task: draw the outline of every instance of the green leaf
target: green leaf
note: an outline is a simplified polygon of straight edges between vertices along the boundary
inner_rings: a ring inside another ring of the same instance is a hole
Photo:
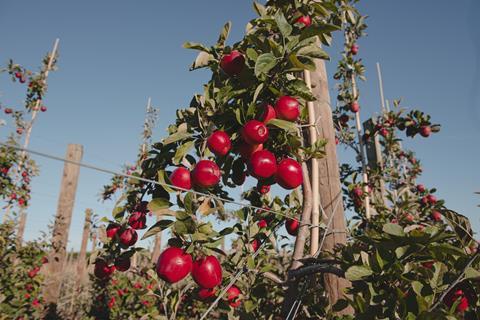
[[[480,271],[477,270],[471,267],[468,267],[465,272],[465,275],[466,279],[472,279],[470,278],[476,279],[480,279]]]
[[[192,192],[188,192],[185,197],[183,203],[184,201],[184,205],[185,211],[189,214],[193,214],[194,212],[193,213],[194,208],[193,203],[194,194]]]
[[[260,83],[257,87],[254,94],[252,102],[254,103],[256,102],[258,97],[264,88],[264,83]]]
[[[369,267],[365,266],[352,266],[347,269],[347,270],[345,274],[346,279],[350,281],[357,281],[369,276],[370,276],[374,273],[373,272]]]
[[[257,59],[255,66],[255,74],[257,78],[261,76],[262,75],[267,75],[270,70],[276,66],[276,60],[275,56],[271,53],[267,53],[260,55]]]
[[[302,32],[300,37],[302,40],[316,36],[320,36],[326,34],[328,34],[335,31],[340,30],[340,27],[332,24],[322,24],[320,25],[313,25],[308,28],[305,28]]]
[[[314,101],[316,100],[312,93],[303,80],[297,79],[291,81],[287,83],[286,87],[289,92],[294,96],[298,96],[308,101]]]
[[[163,144],[166,145],[182,140],[184,140],[192,136],[192,134],[187,132],[176,132],[163,140]]]
[[[272,119],[267,122],[267,125],[271,125],[279,128],[284,130],[288,132],[295,133],[297,132],[297,127],[295,123],[294,122],[278,119]]]
[[[210,234],[214,233],[212,226],[212,225],[209,221],[208,223],[202,224],[198,227],[198,231],[206,235],[212,235]]]
[[[255,1],[254,0],[253,5],[254,9],[260,17],[266,15],[266,7],[261,4]]]
[[[288,37],[291,33],[293,29],[286,19],[281,10],[278,10],[274,17],[275,19],[275,21],[280,31],[284,38]]]
[[[405,234],[403,229],[400,225],[391,223],[388,223],[383,226],[383,232],[384,232],[390,235],[401,237],[405,237]]]
[[[161,220],[157,222],[151,227],[150,227],[148,231],[143,235],[142,240],[146,239],[168,228],[174,224],[174,221],[168,220]]]
[[[171,207],[173,205],[166,199],[161,198],[157,198],[151,200],[148,205],[148,209],[152,212],[157,212],[163,209],[166,209]]]
[[[471,225],[468,219],[464,216],[452,210],[446,209],[440,211],[447,221],[447,222],[452,228],[462,242],[464,246],[468,246],[472,240],[475,241],[472,230]]]
[[[255,267],[255,262],[252,256],[248,256],[247,261],[247,266],[250,270],[254,270],[256,266]]]
[[[203,51],[199,53],[190,68],[191,71],[194,70],[206,67],[210,65],[210,62],[214,61],[216,59],[210,54]]]
[[[293,53],[289,55],[289,60],[292,64],[295,67],[301,70],[304,70],[315,71],[316,69],[315,63],[311,58],[302,56],[297,56],[297,55]]]
[[[112,212],[112,215],[115,220],[117,220],[123,217],[125,213],[125,207],[121,206],[118,206],[114,208]]]
[[[186,42],[183,44],[183,48],[190,49],[199,50],[208,53],[210,53],[210,50],[206,47],[203,45],[199,43],[190,42]]]
[[[194,141],[192,140],[193,141],[188,141],[183,144],[179,147],[177,149],[173,160],[173,164],[177,165],[181,162],[184,157],[190,150],[194,145]]]
[[[167,184],[171,184],[165,171],[163,170],[159,170],[157,174],[159,183],[167,192],[171,193],[176,191],[176,189],[173,189],[165,185]]]
[[[217,41],[217,44],[221,47],[223,47],[228,36],[230,32],[231,27],[231,23],[229,20],[224,26]]]
[[[307,46],[302,48],[297,51],[297,55],[310,57],[311,58],[315,58],[320,59],[329,60],[329,56],[327,52],[322,49],[322,48],[315,44],[311,44],[313,45]]]

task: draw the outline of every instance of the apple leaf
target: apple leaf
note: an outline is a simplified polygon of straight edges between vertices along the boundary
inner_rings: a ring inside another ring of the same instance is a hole
[[[285,130],[285,131],[294,133],[297,132],[297,127],[295,123],[294,122],[278,119],[272,119],[267,122],[267,125],[271,125],[279,128]]]
[[[222,30],[217,41],[217,45],[221,47],[223,47],[227,38],[228,38],[230,31],[231,27],[231,23],[230,21],[226,23],[222,29]]]
[[[190,42],[186,42],[183,44],[183,48],[190,49],[199,50],[208,53],[210,53],[210,50],[206,47],[203,45],[199,43]]]
[[[316,100],[309,88],[308,88],[303,80],[296,79],[287,83],[286,87],[289,92],[294,96],[298,96],[308,101],[314,101]]]
[[[362,265],[364,266],[352,266],[348,268],[345,274],[346,279],[350,281],[357,281],[367,277],[373,274],[373,272],[369,267]]]
[[[277,62],[275,56],[271,53],[264,53],[258,57],[255,66],[255,74],[258,78],[263,75],[267,75],[270,70],[275,67]]]
[[[400,225],[391,223],[388,223],[383,226],[383,232],[387,233],[387,234],[400,237],[404,237],[405,235],[405,233],[403,229]]]
[[[148,209],[152,212],[154,213],[164,209],[167,209],[171,207],[173,205],[166,199],[161,198],[158,198],[151,200],[148,205]]]
[[[255,1],[254,0],[253,5],[254,9],[260,17],[266,15],[266,7],[261,4]]]
[[[192,134],[187,132],[177,132],[169,136],[163,140],[163,144],[166,145],[182,140],[184,140],[192,136]]]
[[[285,38],[289,36],[291,33],[293,29],[291,25],[289,24],[281,10],[278,10],[276,14],[275,15],[275,21],[281,33]]]
[[[161,220],[157,222],[151,227],[150,227],[148,231],[143,235],[142,240],[146,239],[168,228],[174,224],[174,221],[170,220]]]

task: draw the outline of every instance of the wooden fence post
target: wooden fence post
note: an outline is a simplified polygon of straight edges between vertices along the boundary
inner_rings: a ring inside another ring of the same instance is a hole
[[[86,258],[87,246],[89,238],[91,223],[92,209],[86,209],[85,214],[85,219],[82,237],[82,241],[77,263],[77,271],[79,282],[83,282],[86,270]]]
[[[333,123],[327,74],[324,60],[317,59],[315,62],[316,66],[316,72],[311,72],[312,92],[317,100],[314,102],[315,114],[319,120],[316,125],[320,139],[324,139],[328,141],[325,147],[326,157],[318,160],[320,181],[319,186],[320,200],[327,219],[333,215],[332,222],[323,245],[323,250],[328,251],[333,251],[334,247],[338,245],[346,244],[347,234],[343,203],[342,198],[342,193],[339,170],[339,164],[337,158],[335,138],[335,131]],[[325,277],[325,288],[329,298],[330,305],[334,305],[337,301],[343,297],[346,288],[350,287],[350,283],[344,279],[328,273]],[[338,313],[340,314],[353,314],[353,309],[349,307]]]
[[[46,284],[44,288],[44,296],[48,313],[47,318],[56,316],[56,306],[59,296],[62,279],[63,268],[66,258],[66,249],[73,210],[79,175],[80,167],[71,163],[65,162],[64,167],[62,180],[55,221],[53,229],[52,242],[52,250],[49,255],[49,261],[46,274]],[[83,146],[70,143],[67,148],[66,159],[70,161],[80,162],[83,155]]]

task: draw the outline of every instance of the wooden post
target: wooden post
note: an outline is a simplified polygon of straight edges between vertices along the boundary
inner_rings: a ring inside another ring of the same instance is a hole
[[[79,281],[82,282],[84,278],[86,270],[86,257],[87,247],[90,231],[92,211],[92,209],[86,209],[85,214],[85,219],[82,237],[81,247],[80,250],[77,263],[77,272]]]
[[[319,190],[321,203],[328,219],[333,215],[331,226],[323,244],[323,250],[328,251],[333,251],[334,247],[338,245],[346,244],[346,226],[343,203],[336,206],[337,201],[342,201],[342,193],[339,170],[339,164],[337,158],[335,138],[335,131],[332,116],[327,74],[324,60],[317,59],[315,62],[317,71],[311,74],[312,92],[317,100],[314,103],[315,112],[316,116],[319,120],[316,126],[319,135],[318,139],[325,139],[327,142],[325,149],[326,153],[326,157],[318,160],[319,168]],[[325,276],[326,291],[329,298],[330,305],[334,305],[339,299],[345,296],[344,292],[346,288],[350,287],[350,283],[346,280],[330,274]],[[342,315],[349,314],[353,314],[353,309],[349,307],[338,313]]]
[[[52,250],[49,255],[49,261],[47,271],[47,284],[44,288],[44,298],[48,308],[48,317],[54,317],[56,314],[56,306],[59,296],[59,291],[63,275],[63,268],[66,257],[66,249],[73,210],[78,182],[80,167],[71,163],[65,162],[58,203],[57,212],[53,229],[52,246]],[[70,161],[80,162],[83,155],[83,146],[70,143],[67,148],[66,159]]]
[[[370,138],[366,141],[365,145],[366,149],[366,155],[368,163],[368,167],[373,169],[382,168],[384,164],[382,151],[378,134],[374,134],[374,122],[370,119],[364,122],[363,125],[365,132],[370,132]],[[383,179],[380,179],[380,194],[374,195],[374,198],[378,199],[384,204],[386,204],[386,194],[385,183]],[[374,211],[373,207],[371,211]]]
[[[311,194],[312,198],[311,221],[312,224],[310,242],[310,255],[314,256],[319,249],[320,230],[319,226],[320,222],[320,214],[319,173],[318,159],[312,157],[311,162]],[[312,147],[317,141],[317,136],[318,134],[315,126],[317,113],[316,115],[314,104],[313,102],[307,102],[309,125],[309,141]],[[306,70],[305,69],[304,74],[305,83],[310,90],[312,89],[311,76],[310,71]]]

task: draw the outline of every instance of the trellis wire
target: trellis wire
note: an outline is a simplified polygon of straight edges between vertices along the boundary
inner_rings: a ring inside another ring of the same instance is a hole
[[[292,217],[284,213],[264,208],[250,205],[237,201],[224,198],[211,194],[201,192],[189,189],[186,189],[166,183],[131,175],[124,173],[118,172],[82,162],[73,161],[57,156],[21,147],[0,142],[0,145],[5,147],[27,152],[35,155],[53,160],[69,163],[82,167],[112,175],[115,175],[138,180],[143,182],[150,183],[180,191],[190,192],[202,196],[211,198],[242,207],[244,207],[270,213],[297,221],[301,224],[301,220],[295,217]],[[311,223],[306,224],[302,224],[312,227]]]

